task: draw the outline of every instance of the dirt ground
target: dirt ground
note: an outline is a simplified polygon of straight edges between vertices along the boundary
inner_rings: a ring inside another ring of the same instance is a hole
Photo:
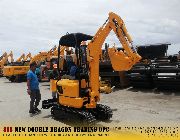
[[[101,94],[101,99],[100,103],[105,104],[111,107],[113,111],[113,116],[110,122],[97,122],[98,125],[108,126],[110,125],[114,126],[121,125],[145,125],[145,124],[153,126],[158,124],[163,125],[176,125],[180,123],[180,93],[171,91],[160,91],[148,89],[135,89],[131,88],[117,90],[110,94]],[[53,120],[50,114],[50,109],[46,110],[42,110],[42,113],[35,116],[30,116],[28,112],[29,110],[29,103],[30,99],[28,94],[26,92],[27,87],[25,82],[23,83],[13,83],[9,82],[6,78],[2,77],[0,80],[0,123],[3,124],[19,125],[26,124],[34,126],[40,125],[45,126],[57,126],[70,125],[62,121]],[[51,97],[51,93],[49,89],[49,82],[44,82],[40,83],[40,87],[42,98],[42,100],[47,99]],[[40,107],[41,109],[41,102]]]

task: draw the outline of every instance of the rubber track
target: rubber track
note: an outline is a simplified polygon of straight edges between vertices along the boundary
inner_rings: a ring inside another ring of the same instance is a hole
[[[83,110],[70,107],[62,106],[63,105],[58,105],[51,108],[51,113],[53,116],[53,117],[58,119],[59,118],[74,119],[76,119],[80,121],[82,125],[94,126],[92,125],[94,125],[96,120],[95,118],[96,117],[92,115],[92,113],[87,110]]]
[[[96,119],[104,121],[106,121],[110,120],[110,117],[111,119],[113,114],[111,108],[108,106],[100,104],[97,104],[96,109],[94,109],[94,112],[93,110],[95,117],[96,115]]]

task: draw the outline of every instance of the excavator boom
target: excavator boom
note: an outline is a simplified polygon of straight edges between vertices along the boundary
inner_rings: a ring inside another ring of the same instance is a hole
[[[52,56],[57,56],[58,54],[58,50],[56,46],[55,46],[52,48],[47,52],[41,52],[33,57],[30,62],[31,63],[35,61],[36,62],[47,61],[45,60],[49,61]],[[64,52],[65,48],[64,46],[60,51],[62,54]]]
[[[32,57],[30,52],[29,52],[24,59],[24,61],[27,61],[29,58],[31,61]]]
[[[110,11],[108,20],[99,29],[87,47],[89,56],[88,57],[90,73],[90,80],[91,94],[90,92],[91,99],[91,103],[86,107],[90,108],[94,108],[96,106],[96,102],[100,100],[99,93],[99,60],[101,56],[102,50],[102,46],[106,38],[109,34],[112,29],[122,45],[124,49],[124,51],[119,51],[114,48],[109,48],[108,51],[111,62],[113,67],[115,71],[122,71],[131,69],[131,67],[141,59],[141,55],[140,57],[134,50],[134,47],[132,51],[131,47],[133,47],[132,44],[133,41],[128,33],[124,23],[122,19],[119,16],[112,12],[111,13]]]
[[[7,55],[6,51],[5,53],[2,53],[4,54],[0,56],[0,62],[3,58],[4,57],[8,56]]]
[[[8,60],[9,56],[11,60],[10,61],[13,62],[14,61],[13,56],[13,52],[12,51],[7,55],[8,54],[3,54],[5,55],[0,62],[0,76],[4,75],[3,74],[3,71],[4,65],[8,63],[9,62]]]
[[[24,61],[25,57],[25,56],[24,52],[16,61],[17,62],[19,62]]]
[[[12,50],[8,55],[6,53],[5,55],[0,62],[0,68],[3,68],[4,66],[4,64],[6,64],[8,60],[9,56],[11,60],[9,61],[13,62],[14,61],[13,56]]]

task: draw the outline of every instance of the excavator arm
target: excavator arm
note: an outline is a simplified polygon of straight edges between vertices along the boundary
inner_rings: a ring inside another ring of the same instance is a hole
[[[57,52],[57,49],[56,44],[55,46],[51,48],[48,52],[49,53],[52,55],[56,50]]]
[[[0,62],[4,57],[8,56],[7,55],[6,51],[5,53],[2,53],[4,54],[0,56]]]
[[[14,61],[13,56],[13,52],[11,51],[7,56],[6,54],[4,58],[3,56],[3,58],[0,62],[0,67],[1,69],[5,66],[3,65],[7,63],[9,56],[10,58],[12,63]]]
[[[41,52],[33,57],[30,62],[30,63],[35,62],[39,62],[43,61],[50,60],[51,57],[54,56],[58,56],[58,48],[57,50],[55,46],[54,49],[52,49],[50,51],[46,52]],[[60,51],[61,52],[59,53],[63,55],[64,53],[64,51],[66,47],[63,46]],[[52,53],[52,50],[54,51]]]
[[[11,51],[9,55],[7,56],[10,57],[12,63],[13,62],[14,62],[13,56],[13,52]]]
[[[53,57],[54,50],[55,52],[57,48],[55,45],[54,47],[49,50],[49,51],[46,52],[42,51],[44,52],[39,52],[39,54],[38,54],[33,57],[32,58],[30,62],[30,63],[34,62],[38,63],[44,61],[49,60],[52,55]]]
[[[25,57],[25,56],[24,52],[16,61],[17,62],[19,62],[24,61]]]
[[[65,48],[66,49],[68,48],[65,46],[61,46],[60,53],[60,55],[64,55]],[[53,56],[58,56],[58,49],[57,49],[53,52]]]
[[[99,29],[91,41],[88,45],[87,50],[88,48],[88,58],[90,74],[89,78],[90,82],[90,87],[91,89],[90,94],[91,100],[90,98],[90,103],[85,106],[88,108],[92,108],[96,107],[96,103],[100,100],[99,93],[99,61],[102,51],[102,46],[106,38],[109,34],[112,29],[122,45],[124,49],[124,51],[119,51],[114,48],[110,48],[109,47],[108,52],[112,65],[113,69],[117,71],[122,71],[131,69],[131,67],[141,59],[141,55],[140,57],[136,52],[134,47],[133,46],[133,42],[130,36],[127,31],[127,30],[123,21],[119,16],[112,12],[111,13],[110,11],[108,20]],[[132,48],[134,49],[132,51],[131,47]]]
[[[42,61],[46,61],[46,58],[47,60],[50,56],[51,55],[47,52],[40,52],[40,53],[36,55],[31,59],[30,63],[34,62],[38,62],[37,63]]]
[[[96,55],[97,57],[97,52],[98,52],[100,56],[101,52],[101,48],[106,38],[109,34],[111,30],[113,30],[123,47],[124,48],[124,52],[120,51],[119,53],[115,48],[109,48],[108,52],[112,61],[113,58],[112,53],[115,53],[115,51],[117,55],[121,55],[117,57],[122,57],[122,58],[126,56],[130,59],[131,63],[131,65],[125,69],[122,65],[115,69],[119,71],[122,69],[123,70],[129,70],[134,64],[138,62],[141,58],[137,53],[136,50],[133,45],[133,42],[129,34],[128,33],[124,23],[122,19],[116,14],[112,12],[110,14],[109,12],[109,17],[103,25],[97,32],[92,40],[89,44],[88,47],[90,54],[90,56]],[[124,53],[124,55],[121,54]],[[94,47],[97,46],[99,47]]]
[[[30,52],[29,52],[24,59],[24,61],[27,61],[29,57],[30,61],[32,58],[32,57]]]

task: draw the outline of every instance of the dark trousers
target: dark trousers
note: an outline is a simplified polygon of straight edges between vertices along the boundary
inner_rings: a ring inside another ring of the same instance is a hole
[[[30,111],[33,111],[36,107],[37,109],[37,105],[38,106],[41,99],[41,96],[39,88],[38,90],[31,90],[30,99],[31,97],[30,106]]]

